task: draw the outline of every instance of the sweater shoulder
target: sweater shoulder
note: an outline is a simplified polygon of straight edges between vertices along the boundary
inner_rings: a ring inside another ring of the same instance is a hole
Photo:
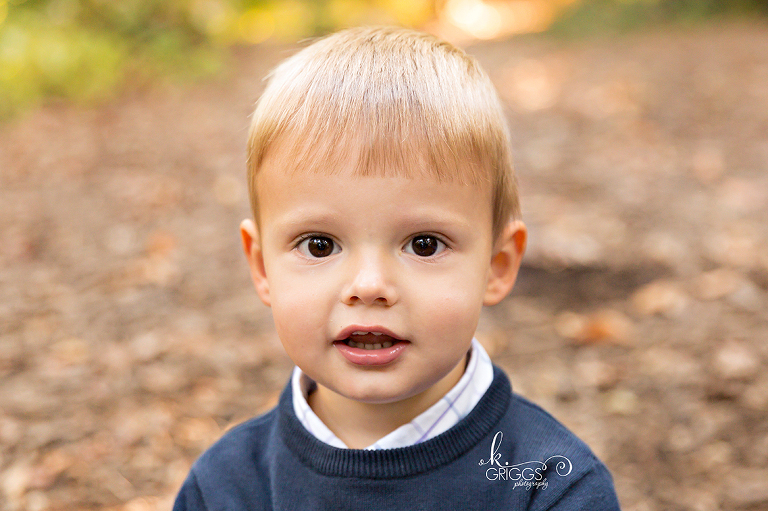
[[[235,464],[253,460],[253,456],[263,450],[264,446],[268,445],[269,438],[277,422],[277,410],[273,409],[263,415],[249,419],[227,431],[224,435],[205,451],[195,463],[196,467],[225,463],[229,466]]]
[[[225,508],[220,501],[224,499],[230,502],[246,502],[259,495],[268,495],[270,475],[269,460],[277,444],[276,438],[277,410],[273,409],[265,414],[248,420],[236,426],[227,432],[198,458],[192,466],[191,473],[208,507],[214,509]]]
[[[526,439],[520,442],[519,448],[521,453],[532,454],[536,452],[548,451],[560,449],[576,456],[595,457],[588,446],[558,420],[540,406],[513,392],[509,412],[516,434],[517,440]]]

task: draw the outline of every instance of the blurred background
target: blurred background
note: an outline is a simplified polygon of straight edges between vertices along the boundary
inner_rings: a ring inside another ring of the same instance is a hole
[[[251,0],[0,0],[0,511],[101,509],[131,511],[168,509],[194,458],[230,427],[273,406],[292,369],[274,333],[269,313],[253,291],[239,243],[238,223],[249,214],[244,165],[248,117],[269,69],[309,38],[357,24],[397,24],[425,29],[458,44],[477,57],[495,82],[508,113],[530,244],[513,296],[483,314],[477,337],[509,375],[516,391],[536,401],[588,442],[612,471],[624,510],[768,510],[768,235],[768,2],[753,0]]]

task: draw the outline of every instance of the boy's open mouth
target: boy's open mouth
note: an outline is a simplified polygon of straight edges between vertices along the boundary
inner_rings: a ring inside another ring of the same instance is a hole
[[[351,325],[340,332],[334,343],[341,355],[354,365],[364,367],[384,366],[392,363],[401,357],[411,342],[400,338],[394,333],[383,326]]]
[[[341,341],[348,346],[360,349],[369,350],[386,349],[401,341],[388,335],[378,332],[370,332],[356,331],[358,332],[353,332],[351,336]]]

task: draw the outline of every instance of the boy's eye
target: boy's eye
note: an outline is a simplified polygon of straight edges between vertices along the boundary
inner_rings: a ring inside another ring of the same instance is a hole
[[[443,251],[446,247],[444,243],[434,236],[428,235],[419,235],[412,239],[405,247],[405,252],[411,254],[421,257],[429,257]]]
[[[333,240],[327,237],[321,236],[311,236],[301,241],[297,247],[301,253],[309,257],[318,258],[324,258],[337,253],[339,250]]]

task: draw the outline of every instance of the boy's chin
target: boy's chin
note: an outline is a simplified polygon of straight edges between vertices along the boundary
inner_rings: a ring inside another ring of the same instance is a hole
[[[424,392],[425,389],[400,387],[393,387],[392,385],[380,384],[362,384],[358,383],[354,389],[342,389],[326,388],[326,392],[334,399],[338,399],[346,401],[350,404],[356,404],[376,406],[384,406],[407,402],[416,396]]]
[[[463,367],[457,378],[452,378],[451,372],[434,381],[420,382],[413,382],[409,385],[401,380],[393,381],[394,377],[383,379],[388,381],[366,381],[362,378],[357,381],[354,388],[335,389],[331,388],[327,389],[334,395],[353,404],[387,407],[400,407],[427,408],[443,397],[458,380],[463,372]]]
[[[367,391],[362,391],[338,393],[342,398],[356,403],[368,405],[390,405],[406,401],[419,392],[399,392],[393,389],[374,389]]]

